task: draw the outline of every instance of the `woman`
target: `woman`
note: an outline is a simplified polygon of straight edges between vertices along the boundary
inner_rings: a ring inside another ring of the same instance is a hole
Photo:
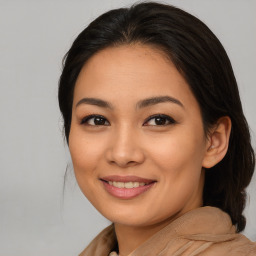
[[[109,11],[96,19],[77,37],[66,56],[59,84],[59,105],[63,116],[65,133],[71,156],[77,181],[81,190],[98,211],[113,223],[99,234],[80,255],[120,255],[124,256],[161,255],[256,255],[256,245],[240,233],[245,227],[246,221],[242,214],[245,204],[245,189],[249,183],[253,174],[255,161],[247,123],[243,113],[236,82],[228,56],[218,40],[205,24],[193,16],[175,7],[152,2],[137,4],[131,7]]]

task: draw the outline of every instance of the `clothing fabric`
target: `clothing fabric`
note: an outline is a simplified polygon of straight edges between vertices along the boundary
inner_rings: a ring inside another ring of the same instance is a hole
[[[226,213],[219,209],[214,207],[201,207],[194,210],[190,211],[178,218],[155,234],[127,256],[228,256],[256,256],[256,243],[251,241],[243,235],[236,233],[236,228],[232,224],[230,216]],[[115,234],[114,225],[112,224],[102,231],[88,246],[79,256],[108,256],[113,249],[117,242]]]

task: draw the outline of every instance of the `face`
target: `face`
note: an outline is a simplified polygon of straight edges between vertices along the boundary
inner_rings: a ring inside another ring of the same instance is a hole
[[[148,46],[134,45],[132,46],[122,46],[104,49],[89,59],[81,71],[75,85],[69,145],[76,178],[81,190],[91,203],[108,219],[115,223],[134,226],[144,226],[156,224],[183,214],[190,210],[201,206],[204,178],[202,166],[206,151],[209,146],[204,133],[202,120],[199,106],[188,85],[172,63],[159,51]]]

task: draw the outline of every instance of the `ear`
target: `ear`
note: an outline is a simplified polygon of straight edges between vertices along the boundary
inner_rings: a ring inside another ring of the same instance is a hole
[[[231,130],[232,125],[230,117],[226,116],[224,116],[219,119],[216,124],[210,131],[210,133],[207,139],[208,141],[206,145],[206,150],[204,158],[202,164],[203,167],[207,168],[211,168],[222,160],[226,154],[228,149],[229,141]]]

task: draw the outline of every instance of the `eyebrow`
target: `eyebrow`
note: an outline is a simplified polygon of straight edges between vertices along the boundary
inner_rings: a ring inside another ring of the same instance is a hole
[[[146,99],[140,101],[136,104],[136,108],[142,108],[154,105],[161,103],[170,102],[178,105],[184,108],[184,106],[178,99],[168,96],[157,96],[159,97],[154,97]]]
[[[80,100],[76,105],[76,107],[77,107],[82,104],[96,105],[97,106],[105,108],[113,109],[112,103],[111,105],[109,102],[99,99],[95,98],[84,98]]]
[[[139,109],[154,105],[161,103],[170,102],[178,105],[184,108],[184,106],[178,99],[168,96],[160,96],[156,97],[153,97],[141,100],[136,104],[136,109]],[[94,98],[83,98],[76,104],[76,108],[77,107],[82,104],[96,105],[97,106],[104,108],[114,109],[114,108],[111,103],[108,102],[100,99]]]

